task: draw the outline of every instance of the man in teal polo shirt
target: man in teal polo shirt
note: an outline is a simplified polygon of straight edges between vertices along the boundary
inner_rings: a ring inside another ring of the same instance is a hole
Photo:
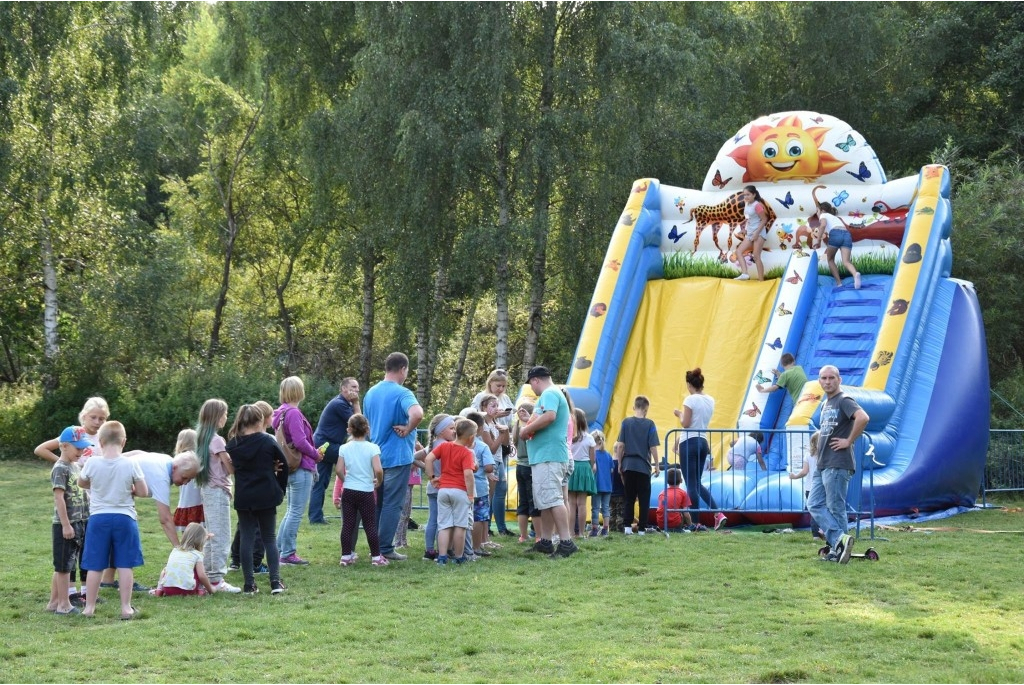
[[[541,365],[529,369],[527,380],[538,399],[531,420],[520,431],[520,436],[529,441],[529,452],[533,483],[534,506],[541,511],[543,534],[550,534],[557,531],[560,541],[556,549],[550,539],[538,539],[534,546],[535,551],[546,553],[554,557],[568,557],[579,549],[572,540],[568,512],[564,500],[562,484],[568,473],[570,456],[567,438],[568,429],[571,413],[563,393],[553,384],[549,370]]]

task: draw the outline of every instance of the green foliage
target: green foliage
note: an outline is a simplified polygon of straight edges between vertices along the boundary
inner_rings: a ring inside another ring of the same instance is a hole
[[[77,422],[77,418],[71,418],[61,427],[45,433],[37,430],[42,422],[41,389],[38,385],[0,384],[0,403],[5,409],[0,415],[0,435],[4,436],[0,444],[0,460],[17,459],[35,459],[32,453],[35,446],[48,438],[42,436],[56,437],[64,426]],[[76,408],[74,416],[78,417]]]
[[[506,344],[503,362],[515,375],[528,360],[567,374],[604,251],[633,180],[644,176],[696,188],[723,141],[748,120],[773,110],[812,109],[842,117],[870,141],[893,179],[935,159],[950,165],[954,186],[954,275],[976,282],[988,333],[993,382],[1024,407],[1012,381],[1024,371],[1013,262],[1022,247],[1012,228],[1022,211],[1018,157],[1022,152],[1021,17],[1017,3],[563,3],[4,3],[0,13],[0,384],[50,384],[34,432],[46,433],[71,420],[87,395],[133,398],[148,384],[177,389],[168,376],[197,368],[273,378],[293,373],[332,380],[354,373],[371,382],[384,354],[400,347],[413,358],[415,388],[432,408],[472,395]],[[729,266],[672,256],[664,264],[669,277],[736,274]],[[173,413],[139,419],[139,434],[161,442],[196,398],[190,394]],[[51,265],[57,279],[56,330],[43,330],[43,278]],[[891,273],[891,265],[857,258],[862,273]],[[235,399],[262,388],[224,380]],[[475,309],[466,357],[460,360],[462,330]],[[820,27],[858,27],[826,36]]]

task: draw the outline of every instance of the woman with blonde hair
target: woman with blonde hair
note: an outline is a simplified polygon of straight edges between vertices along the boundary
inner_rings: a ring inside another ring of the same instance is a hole
[[[280,406],[274,411],[272,422],[274,430],[283,429],[285,442],[293,446],[302,456],[299,467],[288,476],[287,495],[287,510],[278,528],[277,541],[280,552],[280,563],[287,565],[306,565],[310,563],[297,554],[297,535],[299,526],[307,508],[318,463],[323,457],[313,444],[313,433],[310,423],[298,408],[305,396],[303,381],[296,375],[281,380],[279,395]]]

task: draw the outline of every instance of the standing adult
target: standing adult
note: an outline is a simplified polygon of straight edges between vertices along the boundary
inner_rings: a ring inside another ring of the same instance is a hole
[[[369,421],[371,441],[379,447],[384,477],[377,493],[377,519],[381,554],[390,561],[405,561],[407,556],[394,550],[394,541],[409,481],[415,448],[416,429],[423,417],[424,412],[414,394],[403,386],[408,376],[409,359],[404,353],[394,352],[386,358],[384,379],[368,390],[363,401],[364,413]]]
[[[340,446],[348,439],[347,428],[349,418],[356,413],[361,413],[358,380],[352,377],[342,379],[339,390],[339,395],[331,400],[324,408],[313,436],[313,444],[318,447],[328,443],[322,459],[317,465],[317,478],[312,487],[310,498],[308,515],[310,524],[327,524],[323,512],[323,502],[338,460]]]
[[[502,444],[498,451],[494,453],[495,469],[498,479],[494,486],[491,502],[492,519],[496,521],[499,535],[514,536],[513,532],[508,529],[506,519],[508,480],[507,472],[512,451],[512,445],[509,440],[509,444]],[[473,398],[472,405],[476,410],[484,412],[481,402],[483,398],[492,395],[497,399],[498,410],[494,418],[495,423],[511,429],[515,405],[507,394],[508,375],[504,369],[496,369],[487,377],[486,390],[479,393]]]
[[[706,460],[710,453],[710,447],[704,433],[708,428],[713,415],[715,403],[714,398],[704,392],[705,379],[699,367],[688,371],[685,376],[688,394],[684,401],[682,410],[673,410],[682,428],[686,429],[679,444],[679,456],[688,495],[695,510],[700,508],[699,498],[703,498],[711,509],[719,508],[709,490],[702,484],[701,479]],[[719,527],[725,519],[724,513],[718,512],[715,517],[715,528]]]
[[[855,470],[853,445],[863,432],[870,418],[855,400],[842,394],[841,377],[836,366],[826,365],[819,370],[819,383],[827,397],[820,413],[820,427],[818,467],[813,476],[808,502],[809,513],[822,529],[830,549],[825,559],[843,564],[848,563],[855,540],[848,534],[847,495],[849,483]]]
[[[292,376],[282,380],[279,390],[280,405],[274,412],[272,422],[275,431],[282,426],[286,443],[291,444],[301,453],[300,466],[288,476],[287,493],[288,504],[277,533],[277,542],[280,554],[280,563],[288,565],[306,565],[310,563],[297,554],[297,533],[303,516],[307,509],[313,482],[316,476],[316,466],[322,457],[313,444],[313,434],[310,424],[298,406],[305,397],[303,381],[298,376]]]
[[[531,420],[520,431],[520,436],[529,442],[529,455],[533,481],[534,506],[541,512],[543,531],[538,531],[538,539],[534,546],[535,551],[549,554],[555,557],[567,557],[579,550],[573,541],[563,491],[562,482],[568,477],[570,453],[566,436],[568,431],[571,414],[569,406],[561,391],[552,382],[550,373],[546,367],[536,366],[529,370],[527,380],[532,390],[538,397]],[[542,534],[550,535],[555,532],[559,535],[560,541],[556,550],[551,539],[542,538]]]

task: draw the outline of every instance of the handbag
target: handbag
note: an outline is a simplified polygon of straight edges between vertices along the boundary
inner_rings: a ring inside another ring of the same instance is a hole
[[[289,473],[293,473],[299,469],[301,463],[302,455],[300,451],[295,448],[293,443],[288,442],[285,432],[285,418],[289,409],[283,413],[281,419],[275,432],[275,437],[277,442],[285,456],[286,462],[288,467]]]

